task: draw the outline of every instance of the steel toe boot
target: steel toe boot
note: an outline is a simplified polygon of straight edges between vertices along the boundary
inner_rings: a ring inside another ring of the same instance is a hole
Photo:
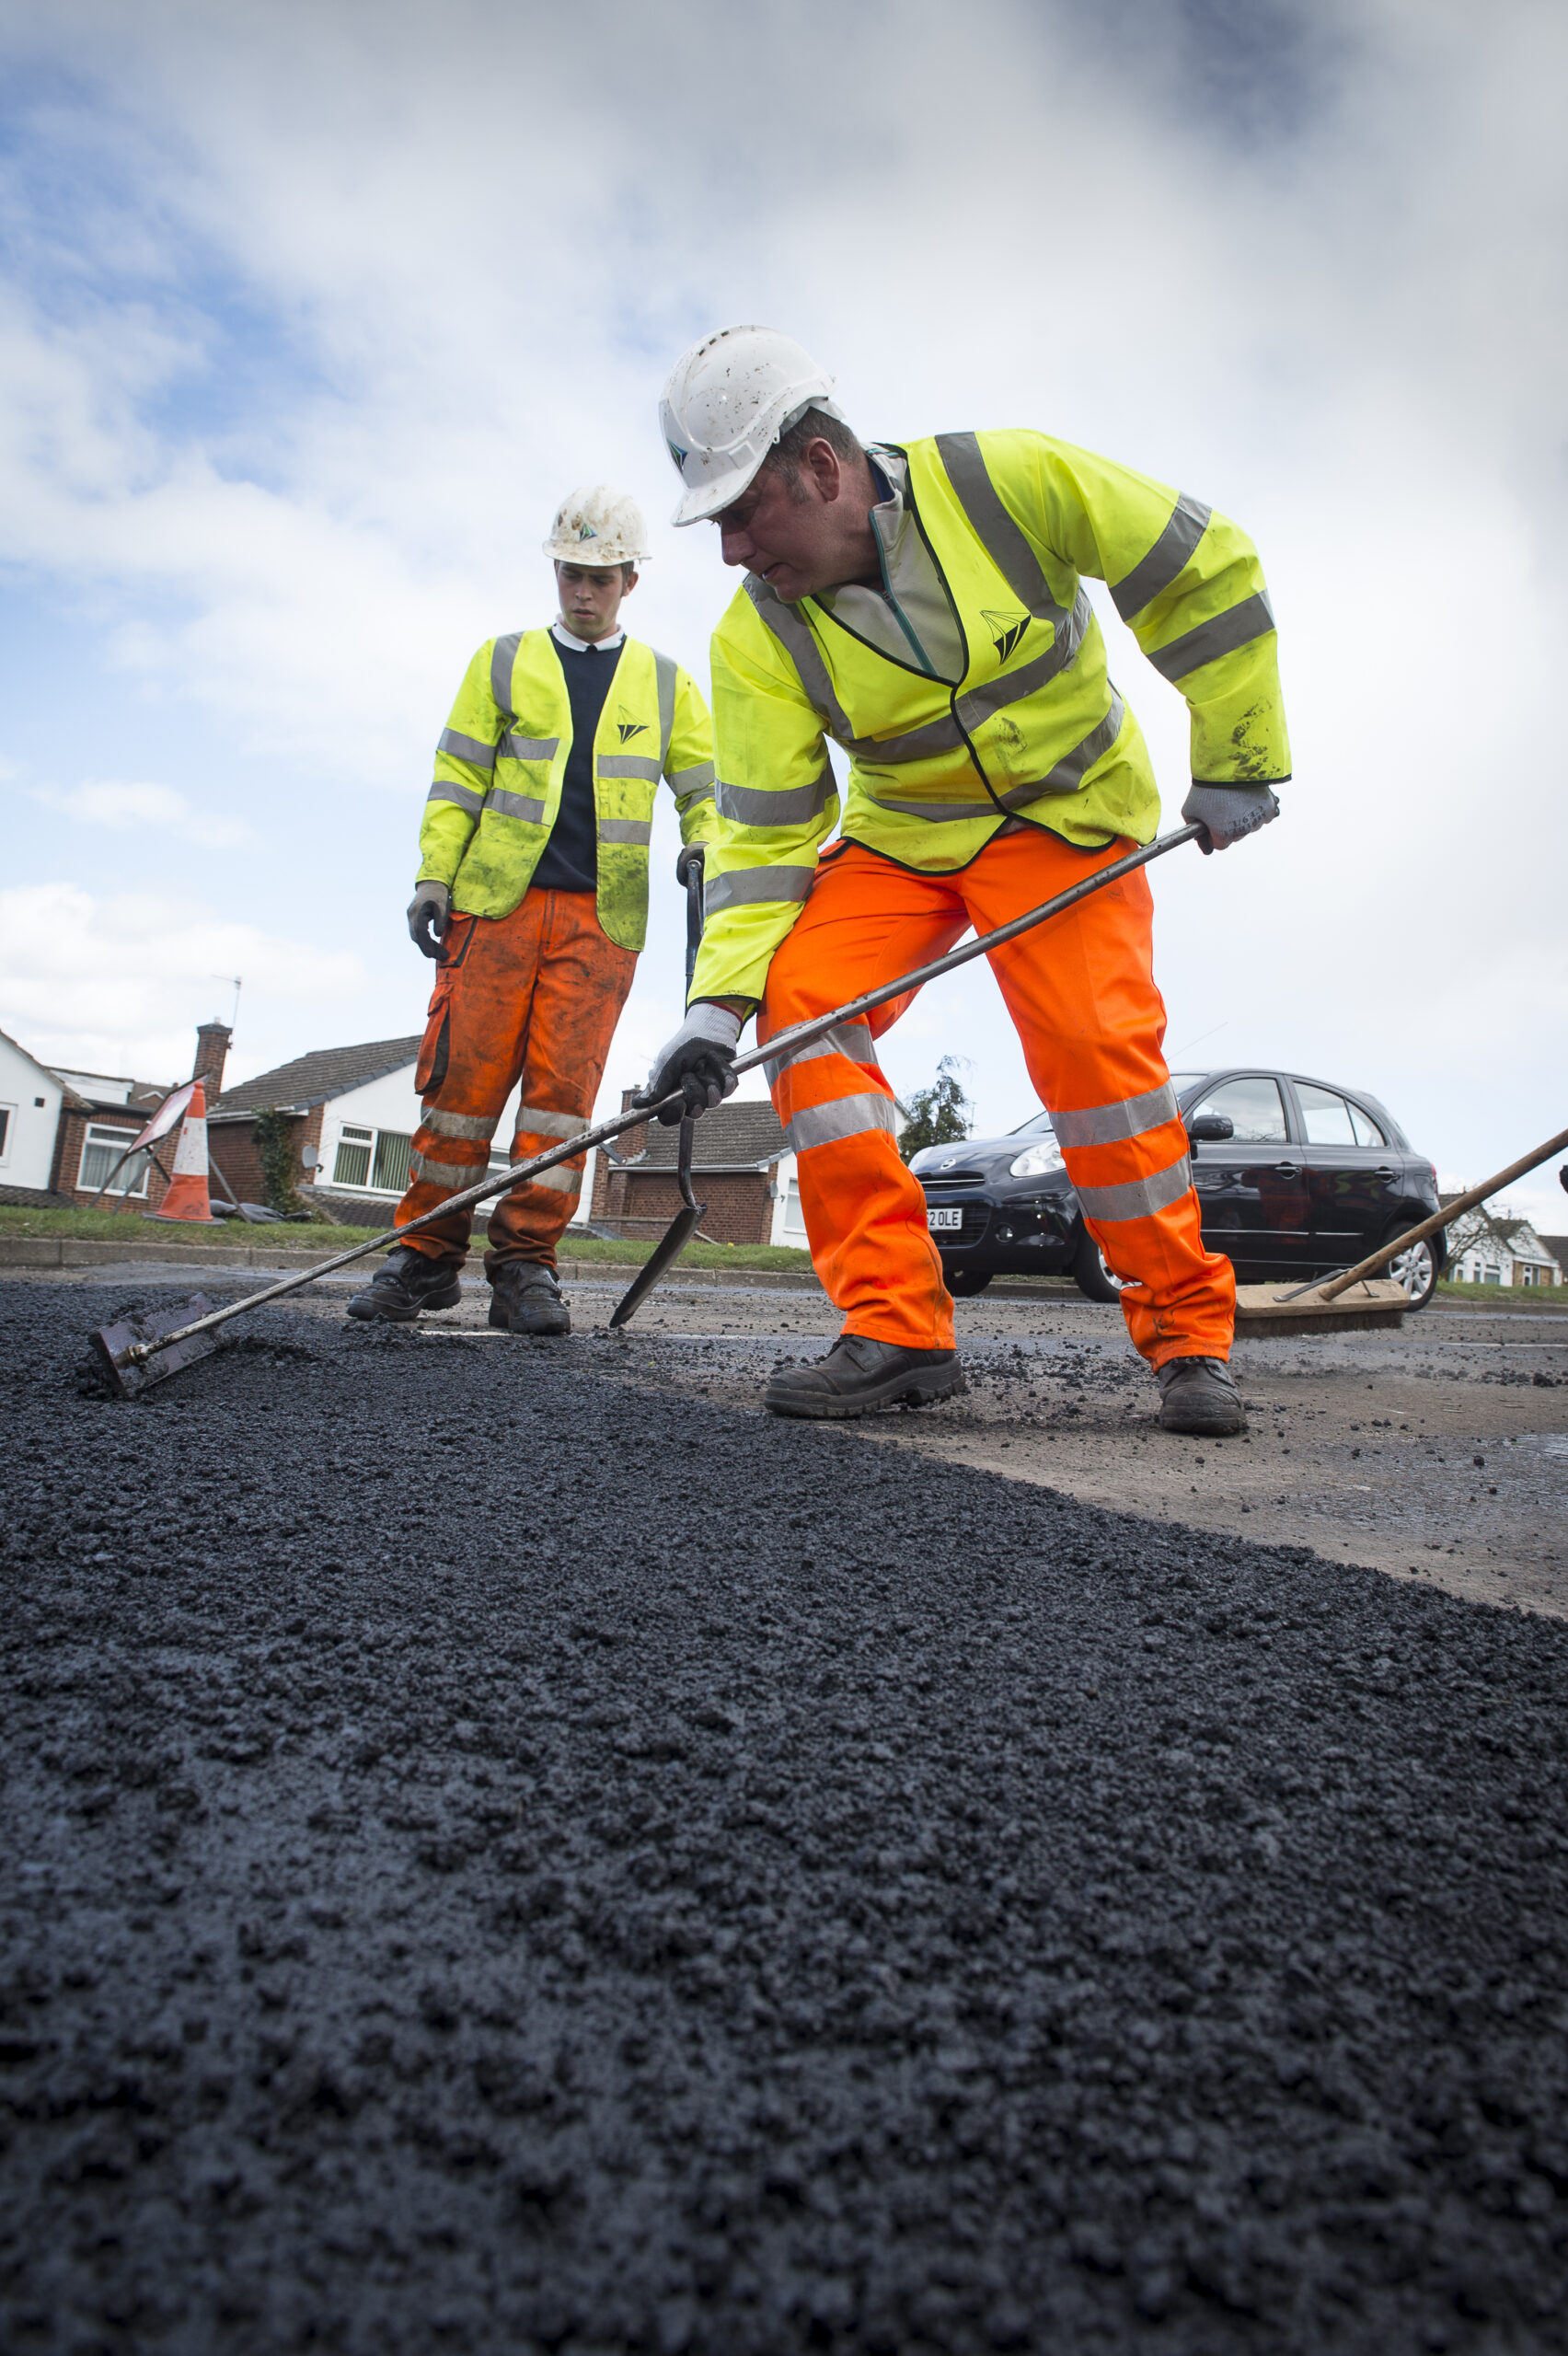
[[[571,1334],[571,1317],[554,1271],[536,1262],[510,1262],[502,1264],[493,1276],[489,1325],[516,1334],[557,1337]]]
[[[348,1314],[359,1320],[401,1322],[415,1322],[421,1311],[453,1308],[461,1302],[460,1263],[434,1259],[405,1244],[393,1250],[367,1289],[348,1303]]]
[[[915,1350],[857,1335],[841,1335],[825,1357],[817,1363],[784,1370],[773,1376],[765,1394],[765,1406],[775,1414],[817,1419],[854,1417],[893,1404],[922,1405],[965,1391],[964,1377],[955,1350]]]
[[[1239,1436],[1247,1431],[1246,1415],[1233,1379],[1223,1360],[1204,1357],[1186,1357],[1169,1361],[1158,1369],[1157,1379],[1160,1389],[1159,1422],[1163,1430],[1215,1438]]]

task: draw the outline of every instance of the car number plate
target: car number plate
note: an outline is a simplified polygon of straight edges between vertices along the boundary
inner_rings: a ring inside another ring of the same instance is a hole
[[[955,1206],[947,1207],[928,1207],[928,1229],[932,1231],[961,1231],[963,1223],[963,1207]]]

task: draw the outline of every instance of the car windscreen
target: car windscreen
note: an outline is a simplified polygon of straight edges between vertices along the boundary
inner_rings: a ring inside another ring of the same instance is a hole
[[[1008,1134],[1014,1136],[1027,1136],[1049,1133],[1053,1126],[1051,1116],[1048,1112],[1043,1110],[1023,1124]]]

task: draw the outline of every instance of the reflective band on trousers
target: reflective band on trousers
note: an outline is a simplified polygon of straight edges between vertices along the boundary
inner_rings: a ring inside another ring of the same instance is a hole
[[[516,1115],[515,1132],[518,1137],[525,1135],[567,1139],[577,1136],[586,1124],[583,1115],[525,1105],[520,1105]]]
[[[835,1026],[820,1038],[778,1059],[768,1059],[763,1068],[769,1086],[776,1084],[782,1071],[816,1058],[836,1055],[858,1063],[873,1063],[875,1058],[869,1024],[862,1021]]]
[[[448,727],[443,731],[438,741],[438,751],[487,770],[493,770],[496,756],[496,746],[466,735]]]
[[[1184,1151],[1172,1165],[1146,1178],[1102,1187],[1074,1186],[1085,1216],[1101,1223],[1113,1223],[1152,1216],[1180,1201],[1192,1186],[1189,1157]]]
[[[774,790],[739,787],[721,780],[717,783],[715,798],[720,814],[731,822],[755,827],[805,826],[819,816],[837,789],[831,766],[825,763],[814,780],[801,788]]]
[[[792,865],[740,870],[714,877],[705,888],[705,912],[709,919],[724,907],[760,902],[805,901],[815,872],[814,866]]]
[[[1140,1096],[1097,1107],[1070,1111],[1053,1110],[1051,1118],[1056,1140],[1065,1149],[1087,1148],[1122,1141],[1153,1129],[1175,1118],[1178,1107],[1170,1082]]]
[[[790,1148],[797,1152],[880,1130],[894,1138],[897,1133],[896,1109],[890,1098],[870,1092],[841,1098],[797,1112],[786,1126]]]
[[[1170,682],[1176,684],[1190,673],[1235,651],[1274,629],[1275,624],[1267,593],[1259,593],[1223,613],[1213,617],[1162,648],[1146,650],[1149,662]]]
[[[427,795],[427,803],[446,802],[454,803],[470,814],[478,815],[483,810],[487,797],[475,789],[452,780],[435,780]]]
[[[1112,596],[1123,619],[1128,621],[1174,582],[1191,560],[1206,527],[1213,511],[1205,503],[1180,493],[1170,521],[1155,544],[1126,576],[1112,587]]]
[[[449,1113],[427,1104],[421,1106],[421,1126],[433,1134],[453,1138],[478,1141],[488,1145],[493,1135],[499,1115],[470,1116]]]
[[[457,1191],[475,1184],[486,1175],[487,1165],[484,1160],[472,1163],[460,1163],[439,1161],[415,1150],[410,1157],[411,1169],[415,1177]]]
[[[581,1192],[582,1171],[581,1165],[574,1169],[568,1165],[559,1165],[554,1168],[520,1180],[518,1184],[554,1190],[575,1195]],[[514,1159],[521,1160],[526,1157],[514,1149]]]

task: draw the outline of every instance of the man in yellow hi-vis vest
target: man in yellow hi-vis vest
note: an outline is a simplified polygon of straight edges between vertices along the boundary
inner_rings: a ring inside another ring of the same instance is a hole
[[[586,1126],[645,934],[652,806],[661,777],[674,789],[685,843],[707,841],[715,826],[709,714],[692,680],[669,658],[624,636],[617,617],[646,550],[643,519],[634,502],[603,485],[573,493],[559,512],[545,552],[553,558],[560,611],[554,626],[489,640],[471,663],[440,743],[420,839],[420,872],[408,919],[416,945],[441,963],[415,1077],[423,1103],[413,1146],[413,1180],[396,1215],[402,1225],[478,1181],[488,1167],[491,1138],[512,1089],[522,1081],[511,1160],[537,1152]],[[582,1188],[582,1156],[507,1193],[490,1218],[490,1324],[515,1332],[559,1336],[571,1329],[555,1271],[555,1249]],[[456,1303],[472,1219],[465,1209],[398,1247],[350,1314],[400,1322]]]
[[[1104,644],[1080,579],[1103,579],[1146,654],[1191,706],[1193,785],[1182,811],[1221,849],[1274,818],[1289,765],[1269,599],[1251,542],[1207,506],[1123,467],[1031,430],[972,433],[862,447],[831,401],[833,379],[789,338],[757,327],[709,337],[678,362],[663,395],[662,427],[684,486],[675,523],[718,522],[724,560],[746,573],[711,642],[720,829],[707,859],[707,928],[686,1022],[658,1057],[649,1095],[684,1087],[689,1103],[718,1103],[743,1022],[755,1007],[763,1041],[1017,916],[1155,835],[1159,802],[1142,733],[1108,676]],[[1158,1374],[1164,1427],[1218,1436],[1245,1428],[1228,1362],[1235,1311],[1230,1262],[1204,1249],[1184,1134],[1162,1053],[1164,1010],[1152,976],[1151,894],[1140,872],[997,951],[990,959],[1090,1230],[1118,1275],[1130,1335]],[[766,1403],[784,1415],[837,1417],[962,1389],[949,1298],[919,1184],[898,1157],[894,1104],[871,1044],[891,1017],[886,1009],[768,1067],[776,1105],[794,1149],[813,1264],[846,1324],[825,1360],[775,1376]],[[842,835],[828,842],[840,809],[827,739],[849,756]]]

